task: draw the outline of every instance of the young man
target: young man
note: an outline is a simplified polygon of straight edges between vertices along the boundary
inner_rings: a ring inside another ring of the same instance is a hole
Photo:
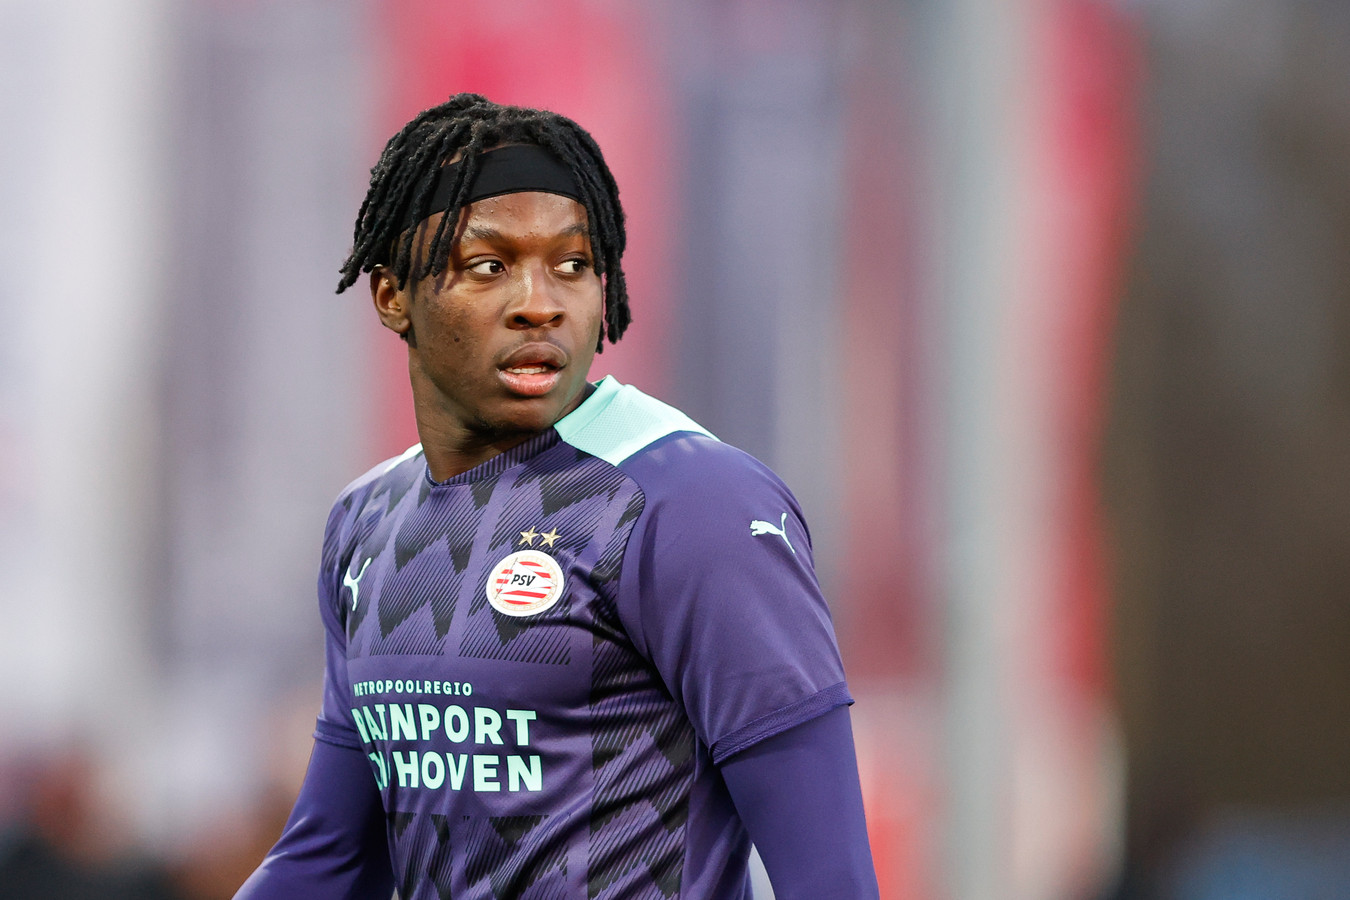
[[[318,586],[327,635],[326,685],[311,763],[294,812],[277,846],[236,896],[241,900],[387,898],[395,885],[402,900],[502,898],[749,898],[746,857],[755,842],[780,900],[876,897],[847,708],[850,702],[827,608],[813,576],[810,541],[793,496],[765,466],[717,440],[682,413],[611,379],[588,383],[588,368],[604,337],[616,342],[631,319],[620,261],[626,233],[616,185],[590,135],[554,113],[496,105],[477,95],[459,95],[416,118],[390,141],[374,170],[339,292],[367,273],[379,320],[406,341],[420,445],[368,472],[343,491],[328,521]]]

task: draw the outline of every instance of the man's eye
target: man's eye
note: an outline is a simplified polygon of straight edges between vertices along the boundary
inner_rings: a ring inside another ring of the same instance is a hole
[[[498,260],[491,260],[484,260],[468,265],[467,270],[475,274],[484,276],[500,274],[504,271],[504,265]]]
[[[557,267],[562,273],[574,275],[583,273],[589,266],[589,262],[583,259],[578,258],[566,260]]]

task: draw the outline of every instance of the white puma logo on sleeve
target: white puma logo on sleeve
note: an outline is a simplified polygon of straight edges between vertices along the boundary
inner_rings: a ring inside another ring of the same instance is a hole
[[[763,520],[753,520],[750,524],[750,531],[752,536],[758,536],[766,534],[776,534],[782,538],[795,556],[795,551],[786,535],[786,512],[784,512],[778,526]]]

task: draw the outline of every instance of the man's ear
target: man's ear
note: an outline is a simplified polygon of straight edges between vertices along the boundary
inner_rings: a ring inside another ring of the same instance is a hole
[[[370,287],[373,304],[382,324],[402,337],[406,336],[412,326],[407,307],[408,292],[398,290],[397,280],[392,271],[383,266],[376,266],[370,273]]]

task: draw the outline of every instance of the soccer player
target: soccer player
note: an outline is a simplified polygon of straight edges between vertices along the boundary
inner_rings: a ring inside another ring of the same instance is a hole
[[[631,319],[621,262],[626,237],[617,188],[591,135],[563,116],[462,94],[417,116],[390,140],[374,170],[338,291],[366,274],[379,320],[406,342],[420,444],[358,478],[342,492],[327,522],[319,581],[320,612],[327,635],[326,682],[311,761],[293,814],[276,846],[237,895],[238,900],[386,899],[396,886],[402,900],[504,898],[749,898],[749,844],[756,843],[779,900],[877,897],[848,712],[849,696],[830,618],[813,572],[810,540],[794,497],[764,465],[718,440],[684,414],[612,379],[586,380],[594,352],[620,337]]]

